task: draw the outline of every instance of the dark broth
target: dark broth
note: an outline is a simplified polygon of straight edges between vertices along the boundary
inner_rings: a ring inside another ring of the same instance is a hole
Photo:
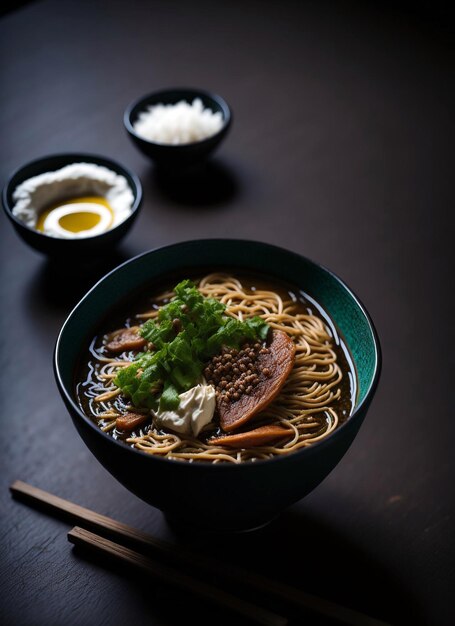
[[[344,423],[349,417],[355,405],[357,390],[357,382],[353,360],[343,338],[328,314],[313,298],[296,288],[274,279],[272,283],[270,279],[235,271],[232,275],[240,280],[246,290],[262,289],[275,292],[285,301],[291,299],[296,304],[298,313],[314,315],[323,321],[332,339],[332,347],[336,354],[338,364],[344,376],[338,386],[341,392],[340,398],[332,403],[331,407],[337,412],[340,424]],[[99,418],[96,403],[92,400],[100,392],[94,390],[96,383],[96,373],[100,366],[95,353],[103,344],[107,335],[120,328],[138,325],[136,315],[150,310],[155,306],[161,306],[167,302],[162,300],[157,303],[158,296],[169,291],[181,280],[186,277],[178,277],[173,280],[168,280],[159,287],[155,284],[150,290],[155,296],[139,297],[134,303],[130,297],[128,304],[118,307],[108,318],[94,337],[81,359],[76,381],[76,394],[79,405],[84,414],[91,418],[100,428],[108,423]],[[107,432],[115,439],[122,439],[143,436],[150,427],[147,425],[125,434],[114,429]],[[119,413],[125,413],[130,401],[120,394],[109,402]],[[201,274],[192,278],[196,283],[205,274]]]

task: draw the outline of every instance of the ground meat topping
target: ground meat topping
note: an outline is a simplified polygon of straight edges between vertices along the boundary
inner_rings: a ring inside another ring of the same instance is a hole
[[[245,343],[240,350],[233,348],[225,347],[220,354],[214,357],[203,371],[208,384],[212,384],[216,388],[217,399],[221,402],[232,402],[238,400],[241,395],[250,395],[259,383],[261,372],[258,362],[259,354],[269,354],[270,350],[258,343]],[[265,376],[270,375],[270,370],[262,372]]]

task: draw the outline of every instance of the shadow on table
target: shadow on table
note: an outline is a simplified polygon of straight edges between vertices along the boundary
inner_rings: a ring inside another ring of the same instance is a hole
[[[46,259],[38,268],[30,283],[29,288],[26,292],[26,296],[32,310],[36,313],[42,310],[44,314],[52,312],[69,312],[93,285],[107,273],[131,257],[126,250],[122,249],[95,259],[86,260],[82,259],[76,261],[67,259],[53,260]]]
[[[270,525],[260,530],[242,534],[218,535],[174,534],[176,543],[200,552],[218,563],[217,571],[210,576],[202,574],[201,578],[220,589],[288,618],[290,626],[309,624],[313,626],[335,625],[342,622],[287,605],[243,586],[241,578],[233,583],[223,577],[224,566],[232,564],[242,569],[256,573],[293,587],[305,594],[310,594],[388,623],[421,625],[425,623],[419,613],[418,603],[403,587],[402,583],[380,563],[372,559],[368,552],[343,536],[329,524],[310,515],[291,509]],[[83,557],[99,567],[107,567],[115,575],[124,578],[125,593],[134,599],[135,605],[146,613],[153,607],[153,619],[159,619],[162,624],[172,626],[182,620],[187,620],[189,614],[197,614],[200,626],[211,625],[215,614],[218,626],[234,623],[241,626],[250,622],[210,606],[206,601],[158,583],[152,585],[148,577],[133,571],[126,572],[124,567],[83,552]],[[199,577],[198,570],[189,566],[179,566],[178,570],[192,578]]]
[[[193,548],[203,550],[206,554],[255,572],[296,588],[301,591],[388,623],[419,626],[426,624],[420,612],[418,599],[412,596],[396,574],[376,559],[363,547],[341,533],[334,523],[292,507],[271,523],[260,530],[241,534],[198,536],[177,534],[178,540]],[[307,613],[311,624],[336,624],[341,622]],[[376,549],[378,543],[388,544],[393,538],[380,536],[380,529],[373,529]],[[286,614],[290,619],[290,624],[301,624],[302,614],[294,611]],[[219,540],[221,549],[213,549]],[[278,602],[275,607],[279,613],[280,606]],[[377,554],[377,549],[371,552]]]
[[[226,164],[216,160],[210,160],[180,171],[155,167],[151,172],[152,181],[162,195],[179,204],[200,208],[209,208],[227,203],[235,198],[239,192],[239,185],[233,172]]]

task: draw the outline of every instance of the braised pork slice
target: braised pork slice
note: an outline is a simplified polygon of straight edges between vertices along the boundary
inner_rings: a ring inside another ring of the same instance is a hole
[[[254,366],[257,376],[256,384],[246,393],[234,393],[228,399],[224,393],[217,393],[217,407],[220,419],[220,425],[225,432],[231,432],[243,425],[268,405],[279,393],[293,367],[295,359],[295,344],[287,334],[281,331],[273,330],[271,340],[268,344],[266,349],[259,350],[255,359]]]

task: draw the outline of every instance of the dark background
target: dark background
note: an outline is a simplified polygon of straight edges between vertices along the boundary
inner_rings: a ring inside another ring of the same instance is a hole
[[[67,525],[11,500],[7,486],[18,478],[172,541],[193,546],[226,559],[395,624],[452,624],[454,576],[453,327],[453,152],[454,70],[453,27],[447,3],[397,3],[187,2],[79,2],[43,0],[6,12],[0,21],[1,71],[0,131],[1,151],[0,182],[3,186],[12,170],[33,158],[60,151],[87,151],[111,156],[137,172],[144,186],[142,213],[121,248],[101,266],[82,271],[68,265],[52,266],[18,239],[4,215],[0,215],[1,319],[0,461],[2,624],[176,624],[191,614],[204,623],[230,623],[231,617],[121,569],[75,555],[66,539]],[[352,287],[370,311],[381,338],[384,360],[382,378],[367,419],[349,452],[323,484],[269,527],[255,534],[221,538],[175,534],[159,512],[129,494],[96,462],[77,435],[57,393],[51,365],[55,336],[73,305],[104,271],[145,250],[182,240],[221,236],[259,239],[297,251],[332,269]],[[174,85],[198,86],[221,93],[234,109],[234,123],[229,137],[203,172],[177,183],[158,176],[151,164],[132,147],[122,127],[122,112],[131,100],[151,90]]]

